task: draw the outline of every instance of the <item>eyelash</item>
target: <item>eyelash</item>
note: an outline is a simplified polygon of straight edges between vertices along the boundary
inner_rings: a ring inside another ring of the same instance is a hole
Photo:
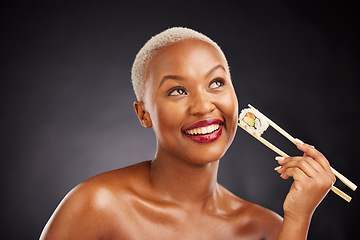
[[[218,82],[220,82],[220,85],[215,84],[217,85],[216,88],[220,87],[224,85],[225,85],[225,80],[219,77],[217,78],[216,78],[210,82],[209,86],[210,86],[215,83]]]
[[[188,93],[185,88],[180,86],[178,86],[171,88],[168,92],[168,96],[183,95],[188,95]],[[217,88],[222,86],[225,85],[225,80],[221,78],[215,78],[210,82],[209,87],[211,89]],[[176,91],[178,91],[181,90],[182,92],[183,93],[173,94]],[[215,83],[216,85],[217,86],[213,88],[210,86],[214,84]],[[216,84],[217,82],[220,82],[220,85]]]
[[[176,87],[171,88],[168,92],[168,96],[171,96],[173,92],[181,90],[184,92],[181,94],[180,93],[177,95],[186,95],[188,94],[185,88],[178,86]]]

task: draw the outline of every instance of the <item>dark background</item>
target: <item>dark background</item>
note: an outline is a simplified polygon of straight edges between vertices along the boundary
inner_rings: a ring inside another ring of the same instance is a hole
[[[1,126],[1,213],[1,239],[37,239],[50,216],[66,193],[83,180],[102,172],[153,158],[155,146],[152,130],[141,128],[132,107],[134,99],[130,78],[130,70],[134,57],[143,44],[153,35],[171,26],[186,26],[206,34],[221,46],[229,61],[240,107],[252,104],[294,136],[312,144],[326,155],[333,167],[360,185],[357,151],[358,147],[359,69],[358,6],[348,1],[225,1],[134,1],[92,1],[13,1],[12,5],[2,6],[1,53]],[[276,165],[275,154],[245,132],[239,129],[232,146],[221,161],[219,173],[219,182],[244,199],[257,203],[282,214],[282,204],[291,183],[283,180],[272,170]],[[335,184],[354,198],[350,204],[330,192],[315,212],[308,239],[356,239],[359,233],[358,224],[360,200],[359,191],[353,192],[339,181]],[[292,144],[270,128],[263,136],[289,154],[301,154]]]

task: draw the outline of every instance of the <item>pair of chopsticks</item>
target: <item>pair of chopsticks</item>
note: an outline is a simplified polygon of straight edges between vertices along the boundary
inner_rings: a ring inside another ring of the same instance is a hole
[[[296,143],[295,138],[294,138],[284,130],[263,114],[258,110],[249,104],[248,105],[249,107],[254,110],[258,112],[257,113],[262,115],[262,116],[268,123],[270,125],[281,134],[287,138],[289,140],[296,145]],[[265,139],[260,136],[251,133],[247,131],[247,129],[239,124],[238,125],[251,135],[275,152],[283,157],[290,157],[290,156],[269,142]],[[344,176],[331,167],[330,167],[332,172],[336,175],[335,176],[351,189],[354,191],[356,190],[357,186],[349,180]],[[346,194],[339,189],[332,185],[331,190],[339,196],[341,197],[348,202],[352,201],[351,200],[351,197]]]

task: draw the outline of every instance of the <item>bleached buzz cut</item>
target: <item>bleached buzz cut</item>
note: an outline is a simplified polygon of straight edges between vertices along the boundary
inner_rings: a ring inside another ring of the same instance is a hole
[[[172,44],[185,40],[190,39],[195,39],[203,41],[210,44],[218,50],[223,57],[227,65],[226,57],[223,52],[217,43],[216,43],[208,37],[203,34],[191,29],[183,27],[174,27],[166,30],[154,36],[149,40],[146,43],[140,50],[137,54],[133,64],[131,72],[131,76],[133,87],[136,97],[138,101],[143,101],[143,87],[145,79],[147,67],[150,61],[157,51]]]

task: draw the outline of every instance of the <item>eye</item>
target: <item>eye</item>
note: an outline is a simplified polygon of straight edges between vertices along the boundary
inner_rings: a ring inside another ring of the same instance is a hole
[[[177,87],[170,89],[168,95],[171,96],[182,95],[186,95],[188,94],[186,90],[184,88],[180,87]]]
[[[220,78],[215,78],[217,79],[212,80],[209,87],[212,89],[220,87],[224,85],[225,83],[224,79]]]

